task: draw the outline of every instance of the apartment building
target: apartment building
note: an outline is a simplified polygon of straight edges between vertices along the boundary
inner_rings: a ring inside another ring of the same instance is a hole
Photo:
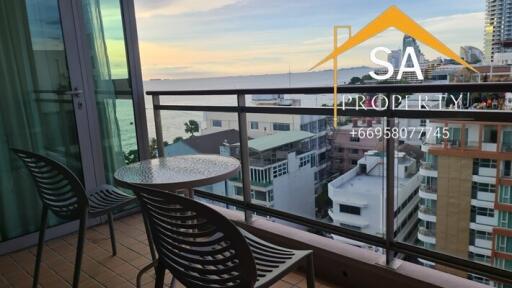
[[[381,118],[353,118],[350,122],[335,129],[328,137],[331,148],[329,153],[331,162],[331,174],[343,174],[358,165],[358,161],[363,158],[366,152],[373,150],[377,150],[382,151],[384,146],[384,142],[376,137],[366,137],[362,138],[358,137],[358,130],[363,129],[366,135],[368,130],[378,127],[382,128]]]
[[[316,189],[320,189],[320,184],[325,183],[328,177],[329,169],[328,152],[330,148],[328,141],[328,124],[326,116],[308,115],[265,114],[248,114],[247,132],[249,137],[255,139],[261,137],[270,135],[281,132],[294,131],[303,131],[312,133],[314,136],[303,142],[315,155],[315,176],[314,181]],[[204,127],[201,132],[203,135],[230,129],[239,129],[238,119],[237,115],[233,113],[213,112],[204,112]],[[251,104],[261,106],[292,106],[296,107],[301,106],[301,101],[296,99],[285,99],[283,95],[256,95],[252,97]]]
[[[308,147],[307,142],[315,135],[305,131],[286,131],[249,140],[250,158],[251,196],[254,203],[311,218],[315,218],[315,190],[314,180],[316,160],[315,162],[316,153]],[[228,180],[228,196],[243,199],[243,192],[241,174],[239,176]],[[239,144],[230,145],[225,143],[222,148],[222,154],[229,154],[239,158]]]
[[[315,135],[305,131],[286,131],[249,140],[250,156],[251,195],[254,203],[313,218],[315,217],[315,189],[314,180],[316,160],[316,153],[308,147],[309,140]],[[165,156],[172,156],[196,154],[218,154],[240,158],[239,151],[239,132],[233,129],[196,136],[165,146]],[[241,174],[228,181],[202,187],[199,189],[222,195],[242,199],[243,195]]]
[[[512,1],[508,0],[486,0],[486,11],[484,37],[484,51],[487,62],[493,62],[496,53],[512,52],[511,42],[512,44]]]
[[[440,121],[432,122],[428,125],[435,128],[447,127],[450,135],[446,139],[433,135],[427,139],[421,150],[425,152],[425,158],[420,168],[422,183],[419,190],[420,204],[418,215],[421,227],[418,232],[418,238],[425,248],[436,250],[508,270],[512,270],[512,199],[511,195],[512,179],[511,169],[512,153],[512,125],[503,123]],[[470,273],[469,278],[488,284],[495,285],[490,280]],[[424,261],[428,265],[435,264]]]
[[[332,181],[328,185],[328,195],[333,204],[329,214],[334,224],[366,233],[376,235],[383,235],[385,231],[385,225],[383,220],[385,197],[384,184],[385,174],[385,155],[378,151],[367,151],[363,158],[358,161],[358,165],[349,171]],[[400,152],[396,152],[395,159],[396,170],[395,203],[395,229],[394,234],[396,239],[409,242],[414,241],[416,237],[415,233],[417,225],[418,204],[420,199],[418,194],[421,178],[418,172],[416,160]],[[353,245],[369,247],[364,244],[347,240],[341,237],[333,236],[339,240]]]

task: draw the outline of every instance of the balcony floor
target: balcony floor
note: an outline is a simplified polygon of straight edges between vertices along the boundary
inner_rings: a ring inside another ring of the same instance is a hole
[[[137,214],[115,220],[118,253],[116,257],[112,257],[109,234],[107,225],[101,225],[89,228],[86,233],[87,240],[85,246],[80,285],[81,288],[96,287],[135,287],[136,274],[139,270],[150,262],[150,255],[141,215]],[[77,234],[71,234],[60,238],[47,241],[44,249],[39,284],[43,287],[71,287]],[[36,246],[31,248],[6,255],[0,256],[0,288],[7,287],[31,287],[36,250]],[[278,288],[301,287],[306,287],[305,277],[297,272],[292,272],[285,277],[272,287]],[[142,280],[143,287],[154,287],[154,275],[152,271],[145,274]],[[316,286],[317,288],[338,287],[319,280]],[[170,280],[170,275],[167,275],[167,284]],[[177,285],[178,288],[184,285]]]

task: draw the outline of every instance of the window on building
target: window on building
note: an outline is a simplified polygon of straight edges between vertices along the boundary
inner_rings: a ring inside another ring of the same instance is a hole
[[[321,149],[325,147],[326,147],[327,143],[327,136],[325,135],[318,137],[318,143],[319,149]]]
[[[474,167],[481,168],[496,168],[497,162],[496,160],[492,159],[474,159],[473,163]]]
[[[254,198],[255,200],[264,201],[266,202],[267,200],[267,192],[265,191],[261,191],[255,190],[254,193]]]
[[[492,241],[492,233],[487,232],[478,230],[475,230],[471,229],[470,231],[471,235],[470,233],[471,238],[477,239],[481,240]]]
[[[473,261],[489,264],[491,263],[491,257],[489,256],[477,253],[469,252],[469,259]]]
[[[299,167],[303,167],[311,163],[311,154],[307,155],[306,155],[299,158]]]
[[[273,123],[273,130],[276,131],[290,131],[290,124],[288,123]]]
[[[344,152],[344,148],[340,147],[338,147],[337,150],[338,153],[343,153]]]
[[[350,142],[360,142],[360,138],[358,137],[350,137]]]
[[[504,161],[503,170],[503,176],[508,177],[512,177],[512,161],[508,160],[509,161]]]
[[[274,196],[272,188],[271,190],[268,190],[268,200],[269,202],[273,202],[274,200]]]
[[[496,263],[496,267],[507,270],[512,270],[512,259],[508,259],[496,258],[495,263]]]
[[[323,132],[323,131],[327,130],[327,128],[326,119],[321,119],[319,120],[318,121],[318,130],[319,132]]]
[[[500,189],[499,202],[501,203],[508,204],[512,204],[512,187],[510,186],[501,185]]]
[[[314,133],[318,133],[318,126],[316,120],[315,122],[311,122],[310,125],[310,131],[308,132]]]
[[[427,121],[426,119],[421,119],[420,122],[420,126],[422,127],[426,127]]]
[[[351,165],[357,165],[357,160],[353,160],[355,159],[351,160]]]
[[[215,127],[222,127],[222,121],[220,120],[212,120],[212,126]]]
[[[273,178],[276,178],[280,176],[284,175],[288,173],[288,162],[282,162],[284,163],[277,164],[272,167]]]
[[[474,211],[475,214],[479,216],[492,217],[494,217],[494,209],[481,207],[471,206],[472,212]]]
[[[359,154],[359,149],[351,149],[351,153],[354,154]]]
[[[512,212],[500,211],[499,210],[498,226],[504,228],[508,228],[512,229]]]
[[[259,123],[256,121],[251,121],[250,124],[250,128],[253,130],[258,130],[259,128]]]
[[[237,196],[241,196],[243,195],[243,191],[242,187],[236,186],[235,187],[235,193]]]
[[[500,252],[511,253],[512,253],[512,237],[510,237],[502,235],[497,235],[496,240],[496,250]]]
[[[483,142],[486,143],[497,143],[497,126],[491,125],[485,125],[483,131]]]
[[[496,185],[494,184],[484,183],[476,182],[472,182],[472,190],[475,192],[496,193]]]
[[[343,213],[351,214],[356,215],[360,215],[361,213],[361,208],[359,207],[349,205],[341,204],[340,205],[340,212]]]

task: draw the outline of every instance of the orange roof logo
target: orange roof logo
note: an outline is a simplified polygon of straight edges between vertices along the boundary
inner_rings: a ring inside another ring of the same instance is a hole
[[[340,55],[362,43],[389,28],[393,27],[412,37],[440,53],[441,54],[457,62],[467,68],[475,72],[478,71],[465,61],[449,48],[429,32],[422,27],[415,21],[403,12],[397,7],[393,5],[388,8],[380,15],[350,38],[340,46],[335,49],[328,55],[309,70],[312,70],[330,60],[333,60]]]

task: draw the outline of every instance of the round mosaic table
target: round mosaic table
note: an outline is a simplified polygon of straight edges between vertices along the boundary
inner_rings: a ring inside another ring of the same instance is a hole
[[[184,189],[189,190],[193,188],[216,183],[227,179],[235,175],[238,171],[240,167],[240,163],[236,158],[217,155],[200,154],[196,155],[189,155],[160,158],[142,161],[125,166],[117,170],[114,175],[116,184],[122,187],[129,188],[132,184],[168,191],[175,191]]]

